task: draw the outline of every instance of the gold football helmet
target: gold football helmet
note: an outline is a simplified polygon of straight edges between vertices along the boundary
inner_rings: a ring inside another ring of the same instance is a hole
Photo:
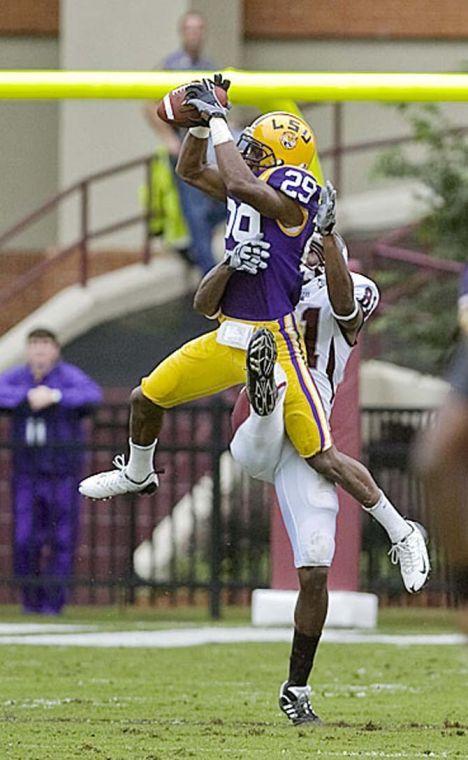
[[[314,157],[316,148],[314,135],[308,124],[301,118],[290,113],[279,111],[268,113],[257,118],[250,126],[245,128],[239,138],[237,145],[243,157],[251,168],[261,170],[285,164],[307,168]]]

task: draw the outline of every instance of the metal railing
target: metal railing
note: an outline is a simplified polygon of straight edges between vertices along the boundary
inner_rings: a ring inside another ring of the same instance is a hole
[[[117,498],[103,504],[81,500],[80,523],[74,573],[64,584],[69,587],[71,603],[106,604],[144,601],[149,605],[208,604],[213,619],[220,616],[223,604],[248,602],[252,589],[269,585],[270,570],[269,535],[271,510],[275,508],[271,487],[248,478],[233,462],[228,452],[230,401],[220,396],[207,403],[193,404],[171,410],[158,449],[158,464],[165,469],[158,492],[150,497]],[[409,471],[409,448],[416,432],[430,421],[430,410],[364,409],[363,414],[363,457],[380,485],[402,513],[430,527],[422,485]],[[36,456],[38,483],[42,476],[44,449],[17,447],[10,440],[8,419],[0,418],[0,523],[0,603],[19,602],[21,585],[64,585],[59,577],[13,576],[13,479],[12,456],[27,455],[27,469],[34,474],[34,460]],[[61,445],[54,450],[83,456],[86,473],[108,469],[114,453],[127,447],[127,405],[104,405],[90,423],[86,445]],[[361,557],[361,589],[378,592],[383,600],[398,601],[406,598],[398,571],[388,562],[388,539],[380,526],[363,514],[363,543]],[[424,597],[427,603],[451,604],[454,600],[446,558],[437,548],[437,536],[431,535],[433,574]],[[46,481],[52,489],[60,482],[51,477]],[[48,446],[53,458],[54,446]]]
[[[343,188],[344,165],[343,158],[353,154],[384,149],[392,147],[410,144],[415,141],[415,137],[411,135],[373,140],[362,141],[344,144],[343,138],[344,110],[342,102],[336,102],[332,104],[332,125],[333,143],[332,147],[324,151],[320,151],[320,155],[321,159],[332,158],[333,180],[335,187],[339,190]],[[447,134],[464,134],[468,133],[468,127],[455,127],[447,130]]]
[[[79,197],[80,209],[79,213],[80,223],[80,234],[78,240],[63,248],[57,250],[55,257],[65,256],[69,251],[79,249],[80,253],[81,274],[80,279],[82,285],[86,284],[88,277],[88,242],[146,221],[150,217],[151,201],[151,164],[155,154],[151,154],[139,157],[86,176],[66,189],[51,197],[29,214],[0,234],[0,251],[19,234],[24,232],[29,226],[37,222],[49,213],[55,212],[62,203],[75,195]],[[133,169],[144,167],[149,194],[146,212],[123,219],[106,226],[92,230],[90,223],[89,202],[90,192],[94,185],[104,180],[124,173]],[[146,225],[142,253],[142,259],[144,263],[149,263],[150,257],[150,234]],[[53,257],[46,262],[49,266],[53,265]]]
[[[76,284],[86,287],[90,274],[90,243],[107,235],[141,224],[143,228],[141,252],[141,261],[145,264],[149,264],[151,257],[151,234],[149,220],[151,214],[152,196],[151,168],[154,154],[137,158],[90,175],[50,198],[21,220],[0,234],[0,251],[7,252],[5,247],[21,233],[50,213],[56,213],[63,203],[74,197],[78,198],[79,234],[78,239],[67,245],[47,250],[47,256],[0,290],[0,297],[7,314],[9,308],[14,313],[15,299],[20,312],[19,319],[23,318],[64,287]],[[139,213],[115,221],[109,225],[92,227],[90,201],[92,190],[103,180],[119,176],[135,169],[143,169],[145,182],[147,187],[146,209]],[[7,323],[6,330],[13,325]]]

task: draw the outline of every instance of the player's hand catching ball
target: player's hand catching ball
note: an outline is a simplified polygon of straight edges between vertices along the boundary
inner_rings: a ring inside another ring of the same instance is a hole
[[[209,80],[204,80],[212,83],[216,87],[220,87],[226,91],[227,93],[231,85],[231,81],[223,78],[223,73],[215,73],[212,80],[208,79]]]
[[[326,186],[321,192],[319,205],[315,221],[316,229],[321,235],[327,235],[331,233],[336,223],[336,191],[331,182],[327,181]]]
[[[270,243],[263,241],[261,234],[252,240],[237,244],[232,251],[227,251],[225,255],[225,259],[230,269],[245,272],[255,276],[260,270],[265,270],[268,266]]]
[[[228,110],[230,106],[228,102],[225,108],[221,103],[216,94],[215,88],[220,87],[227,92],[231,81],[223,79],[222,74],[215,74],[213,80],[209,79],[204,79],[200,82],[194,82],[187,86],[187,91],[184,103],[196,109],[205,123],[209,124],[210,119],[214,117],[226,119]]]

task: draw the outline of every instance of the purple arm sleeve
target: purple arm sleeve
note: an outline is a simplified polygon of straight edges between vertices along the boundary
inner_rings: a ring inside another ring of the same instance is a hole
[[[97,405],[102,401],[102,392],[99,386],[88,376],[80,369],[69,364],[64,371],[63,384],[60,388],[62,395],[59,404],[67,408],[74,409]]]
[[[26,401],[30,386],[22,376],[21,368],[15,368],[5,372],[0,375],[0,408],[7,409],[14,409]]]

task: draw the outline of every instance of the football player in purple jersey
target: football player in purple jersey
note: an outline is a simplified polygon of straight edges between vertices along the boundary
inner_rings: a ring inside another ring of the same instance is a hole
[[[217,100],[213,85],[230,86],[219,74],[213,80],[194,83],[188,89],[186,102],[199,110],[201,126],[190,129],[184,140],[178,163],[178,172],[184,180],[227,204],[226,255],[219,271],[225,285],[217,329],[186,344],[158,365],[133,393],[131,401],[130,458],[127,464],[121,457],[116,460],[116,469],[87,478],[80,486],[81,493],[93,498],[107,498],[127,492],[151,492],[159,485],[152,461],[165,410],[182,403],[212,394],[246,381],[246,352],[249,345],[250,375],[256,379],[251,390],[267,413],[276,400],[276,386],[269,374],[278,360],[289,378],[285,403],[285,423],[288,435],[300,455],[309,458],[331,449],[332,441],[319,394],[307,371],[304,344],[292,314],[301,292],[301,257],[305,242],[312,235],[321,189],[307,168],[315,155],[315,140],[309,124],[293,114],[274,112],[261,117],[243,132],[237,148],[226,121],[227,111]],[[246,263],[238,253],[243,240],[258,238],[257,254]],[[218,166],[207,164],[207,139],[211,133]],[[263,267],[268,254],[271,258],[271,267]],[[271,245],[269,255],[261,246]]]

